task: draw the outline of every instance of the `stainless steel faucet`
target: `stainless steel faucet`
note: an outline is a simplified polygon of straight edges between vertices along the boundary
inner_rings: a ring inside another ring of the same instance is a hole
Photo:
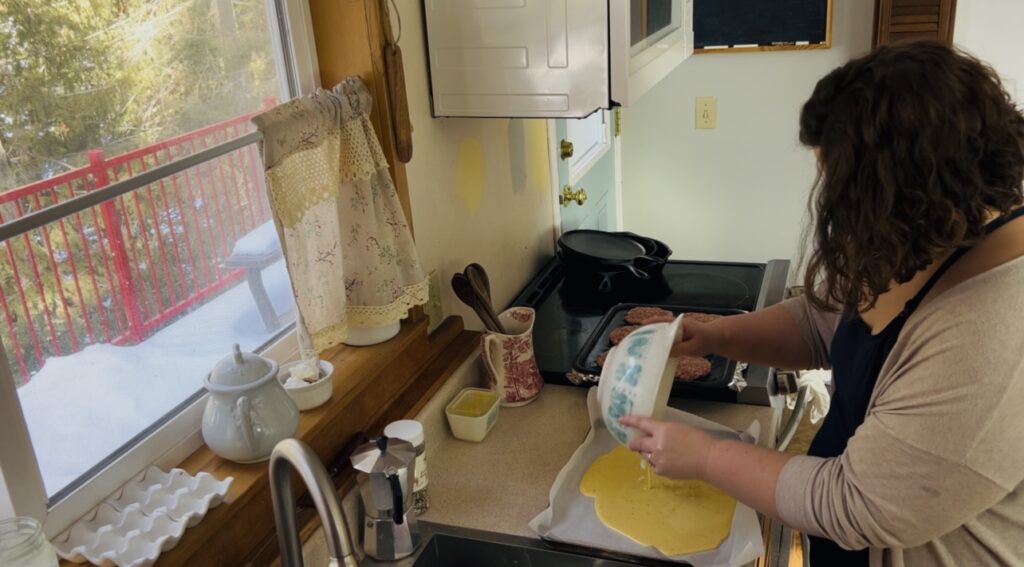
[[[302,547],[300,541],[291,486],[292,470],[296,471],[307,487],[321,519],[330,558],[330,567],[359,567],[350,538],[347,523],[330,477],[315,453],[305,444],[295,439],[284,439],[274,447],[270,460],[270,479],[273,507],[281,556],[281,567],[303,567]]]

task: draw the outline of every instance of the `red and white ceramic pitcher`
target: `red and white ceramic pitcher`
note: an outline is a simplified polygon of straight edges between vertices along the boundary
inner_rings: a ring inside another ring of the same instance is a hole
[[[501,394],[501,406],[523,406],[533,401],[540,392],[544,384],[537,365],[533,344],[533,327],[536,315],[534,309],[523,307],[513,307],[500,314],[499,319],[507,334],[487,332],[482,336],[481,343],[482,358],[490,388]]]

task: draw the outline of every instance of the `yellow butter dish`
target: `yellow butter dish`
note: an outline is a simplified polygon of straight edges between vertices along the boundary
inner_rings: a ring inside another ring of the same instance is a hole
[[[457,438],[469,441],[479,442],[483,440],[494,425],[497,418],[500,398],[496,392],[489,390],[477,388],[465,388],[449,403],[445,410],[446,415],[453,434]]]

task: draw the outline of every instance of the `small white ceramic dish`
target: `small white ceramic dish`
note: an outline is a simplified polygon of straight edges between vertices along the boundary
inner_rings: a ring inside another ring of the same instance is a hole
[[[464,440],[476,442],[482,441],[493,427],[496,421],[501,398],[496,391],[477,388],[463,388],[445,408],[445,413],[453,434],[457,438]]]
[[[683,314],[670,323],[660,323],[648,325],[631,333],[617,346],[610,350],[601,374],[597,394],[600,402],[603,420],[611,435],[621,444],[628,444],[641,435],[638,431],[621,425],[618,419],[629,414],[659,418],[667,404],[675,374],[676,359],[669,356],[673,344],[682,340]]]
[[[285,364],[281,366],[278,376],[279,381],[285,386],[285,390],[295,403],[300,411],[305,411],[318,407],[326,402],[332,396],[332,384],[333,366],[329,361],[319,360],[320,378],[315,382],[297,386],[292,386],[285,383],[290,376],[290,369],[303,361],[298,361]]]
[[[397,321],[391,324],[383,326],[357,326],[353,325],[348,328],[347,338],[343,341],[345,345],[354,346],[369,346],[379,344],[387,341],[397,336],[401,328],[401,322]]]

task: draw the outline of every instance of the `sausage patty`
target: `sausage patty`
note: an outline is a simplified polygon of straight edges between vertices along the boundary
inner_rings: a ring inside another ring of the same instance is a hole
[[[670,323],[674,321],[675,315],[671,312],[664,309],[653,307],[637,307],[631,309],[625,314],[625,322],[635,325],[644,325],[667,322]]]
[[[687,381],[700,378],[710,373],[711,369],[711,362],[705,358],[689,356],[684,356],[678,359],[675,375],[676,379]]]
[[[682,356],[677,362],[675,378],[679,380],[687,381],[699,379],[709,374],[711,370],[711,362],[703,357]],[[598,355],[596,363],[600,367],[604,366],[610,351],[605,351]]]
[[[722,318],[724,316],[717,314],[713,314],[697,312],[689,312],[684,314],[684,321],[689,320],[695,321],[701,323],[709,323],[715,320]]]
[[[612,345],[617,345],[631,333],[641,327],[638,325],[626,325],[613,330],[609,335],[609,340]]]

